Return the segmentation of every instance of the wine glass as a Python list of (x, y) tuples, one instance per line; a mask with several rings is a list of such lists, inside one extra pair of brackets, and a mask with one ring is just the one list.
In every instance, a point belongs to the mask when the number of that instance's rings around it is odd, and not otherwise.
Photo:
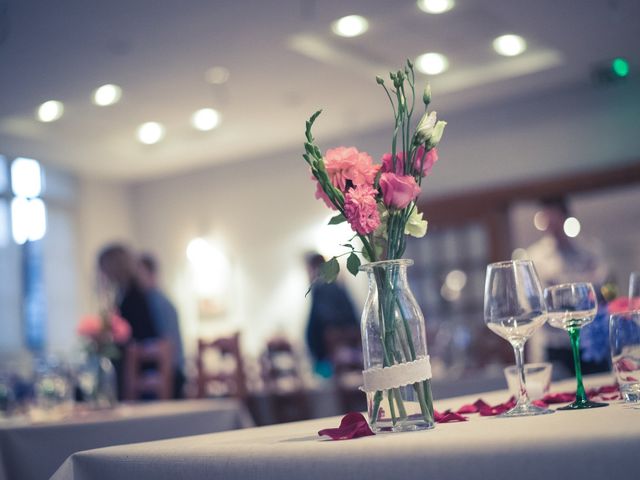
[(582, 379), (579, 347), (580, 333), (581, 328), (594, 320), (597, 312), (597, 298), (591, 283), (567, 283), (546, 288), (544, 292), (545, 302), (547, 307), (549, 324), (553, 327), (565, 330), (569, 333), (573, 355), (577, 386), (576, 401), (558, 410), (570, 410), (603, 407), (609, 404), (589, 401), (586, 395)]
[(514, 350), (519, 383), (518, 398), (515, 407), (499, 416), (506, 417), (527, 416), (554, 413), (546, 408), (539, 407), (531, 403), (526, 388), (524, 366), (524, 346), (529, 337), (546, 322), (546, 311), (539, 279), (532, 262), (528, 260), (517, 260), (490, 264), (487, 268), (485, 287), (484, 308), (484, 318), (488, 328), (498, 335), (510, 342)]
[(640, 272), (633, 272), (630, 274), (629, 287), (629, 309), (640, 309)]

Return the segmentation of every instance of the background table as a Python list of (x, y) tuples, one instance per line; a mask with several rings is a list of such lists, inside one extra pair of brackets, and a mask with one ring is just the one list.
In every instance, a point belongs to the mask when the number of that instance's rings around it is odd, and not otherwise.
[(74, 416), (60, 421), (35, 423), (17, 421), (0, 423), (0, 480), (44, 480), (50, 477), (67, 457), (75, 452), (94, 448), (222, 431), (252, 426), (252, 422), (241, 405), (233, 400), (191, 400), (183, 401), (122, 405), (112, 410), (77, 412)]
[[(437, 425), (434, 430), (399, 434), (384, 434), (347, 441), (326, 441), (318, 438), (317, 430), (338, 425), (339, 417), (133, 445), (113, 447), (74, 454), (59, 469), (53, 480), (97, 480), (108, 479), (173, 480), (177, 478), (202, 479), (294, 479), (361, 478), (365, 479), (414, 478), (437, 479), (510, 478), (543, 480), (557, 478), (597, 479), (621, 477), (637, 470), (637, 453), (640, 449), (640, 412), (614, 400), (609, 407), (590, 410), (558, 412), (551, 415), (505, 419), (472, 415), (468, 422)], [(436, 402), (436, 409), (455, 408), (475, 400), (477, 395)], [(487, 402), (496, 403), (508, 399), (506, 390), (482, 395)], [(573, 382), (562, 382), (553, 390), (564, 391), (574, 388)], [(609, 383), (608, 379), (599, 378), (588, 385)]]

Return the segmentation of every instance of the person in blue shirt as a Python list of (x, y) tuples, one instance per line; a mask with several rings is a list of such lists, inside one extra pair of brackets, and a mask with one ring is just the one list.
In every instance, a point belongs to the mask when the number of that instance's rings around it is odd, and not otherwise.
[(184, 353), (177, 311), (173, 304), (159, 288), (158, 273), (158, 263), (152, 255), (145, 253), (139, 257), (139, 277), (145, 293), (154, 325), (159, 337), (169, 340), (173, 347), (174, 357), (174, 399), (183, 398), (183, 389), (185, 381), (184, 368)]
[(359, 322), (351, 299), (344, 286), (337, 282), (325, 283), (317, 279), (320, 266), (326, 261), (320, 254), (309, 254), (306, 258), (307, 267), (312, 286), (310, 291), (312, 303), (306, 330), (306, 342), (314, 363), (314, 370), (320, 375), (326, 377), (331, 376), (333, 370), (327, 344), (327, 332), (332, 328), (352, 328), (359, 331)]

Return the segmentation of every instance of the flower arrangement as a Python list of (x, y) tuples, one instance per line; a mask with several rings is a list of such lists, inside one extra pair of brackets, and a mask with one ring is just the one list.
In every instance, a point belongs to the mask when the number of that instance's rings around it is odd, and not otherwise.
[(118, 352), (116, 345), (126, 343), (131, 336), (131, 327), (125, 319), (114, 313), (105, 310), (99, 315), (87, 315), (82, 317), (77, 327), (77, 333), (87, 341), (87, 348), (90, 353), (111, 358), (117, 358)]
[[(437, 120), (436, 111), (427, 111), (431, 100), (431, 91), (428, 84), (424, 90), (422, 100), (425, 110), (416, 128), (412, 131), (412, 121), (415, 103), (415, 75), (412, 62), (408, 60), (405, 69), (390, 73), (391, 89), (380, 76), (375, 79), (384, 90), (390, 102), (394, 115), (394, 128), (391, 143), (391, 151), (383, 156), (379, 164), (374, 164), (371, 156), (353, 147), (340, 147), (327, 150), (323, 157), (310, 131), (322, 110), (318, 111), (306, 122), (306, 137), (304, 159), (309, 164), (313, 178), (317, 183), (316, 198), (322, 199), (329, 208), (339, 213), (331, 219), (330, 224), (348, 223), (362, 243), (362, 250), (358, 251), (350, 242), (344, 245), (348, 250), (347, 269), (356, 276), (361, 263), (357, 253), (361, 253), (370, 262), (402, 258), (406, 245), (405, 234), (420, 238), (426, 234), (427, 224), (416, 204), (424, 178), (428, 176), (438, 159), (437, 146), (442, 137), (446, 122)], [(323, 280), (330, 282), (337, 278), (340, 267), (336, 257), (332, 257), (322, 268), (320, 274)]]
[[(439, 159), (437, 148), (447, 122), (437, 120), (436, 112), (427, 110), (432, 100), (428, 84), (422, 94), (424, 112), (414, 129), (413, 117), (416, 97), (414, 68), (411, 61), (407, 61), (405, 69), (390, 73), (391, 87), (380, 76), (375, 79), (385, 91), (394, 114), (394, 125), (390, 152), (382, 156), (380, 163), (374, 163), (371, 156), (353, 147), (340, 147), (327, 150), (323, 156), (312, 135), (312, 128), (321, 111), (315, 112), (306, 123), (305, 159), (316, 183), (316, 197), (337, 213), (328, 223), (335, 224), (347, 222), (355, 233), (352, 239), (343, 245), (347, 250), (347, 268), (354, 276), (362, 269), (369, 274), (370, 288), (363, 315), (362, 326), (365, 365), (363, 390), (367, 393), (369, 421), (375, 431), (398, 431), (432, 428), (434, 424), (434, 411), (430, 384), (431, 372), (427, 351), (423, 316), (406, 282), (405, 270), (410, 261), (401, 259), (405, 251), (407, 234), (419, 238), (426, 234), (427, 224), (416, 203), (423, 182)], [(335, 255), (320, 268), (319, 280), (330, 282), (336, 279), (341, 267)], [(362, 267), (359, 254), (370, 263)], [(351, 243), (357, 238), (361, 241), (362, 248)]]

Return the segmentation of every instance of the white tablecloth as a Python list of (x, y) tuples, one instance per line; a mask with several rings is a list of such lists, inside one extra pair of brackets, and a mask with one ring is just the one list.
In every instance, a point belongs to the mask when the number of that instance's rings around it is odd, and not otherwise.
[[(296, 479), (311, 480), (420, 478), (425, 479), (510, 479), (527, 480), (632, 478), (638, 470), (640, 446), (640, 412), (614, 400), (609, 407), (590, 410), (557, 412), (551, 415), (505, 419), (473, 416), (469, 422), (437, 425), (434, 430), (399, 434), (392, 433), (346, 441), (323, 441), (316, 435), (319, 429), (338, 425), (339, 417), (124, 446), (118, 446), (73, 454), (59, 469), (52, 480), (100, 480), (104, 479), (171, 480), (182, 478), (193, 480)], [(478, 397), (456, 397), (436, 404), (436, 408), (458, 407)], [(505, 390), (481, 395), (489, 403), (504, 401), (508, 396)], [(566, 391), (576, 387), (571, 383), (564, 382), (553, 390)]]
[(17, 421), (0, 423), (0, 480), (44, 480), (49, 478), (69, 455), (75, 452), (101, 447), (216, 432), (252, 426), (251, 421), (242, 407), (235, 400), (190, 400), (186, 401), (122, 405), (112, 410), (80, 413), (62, 421), (35, 423)]

